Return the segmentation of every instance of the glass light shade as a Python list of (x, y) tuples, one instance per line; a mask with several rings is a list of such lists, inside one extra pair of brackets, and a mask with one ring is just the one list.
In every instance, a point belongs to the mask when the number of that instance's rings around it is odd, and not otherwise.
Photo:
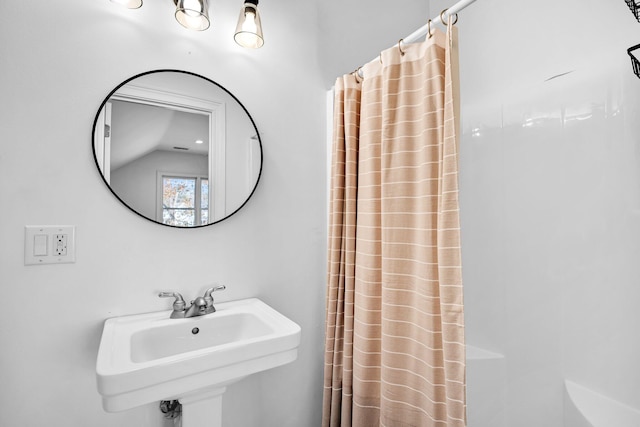
[(144, 1), (140, 0), (111, 0), (111, 2), (115, 3), (130, 9), (136, 9), (141, 7)]
[(256, 4), (247, 2), (242, 7), (234, 36), (234, 40), (241, 46), (247, 48), (259, 48), (263, 46), (264, 42), (260, 16)]
[(180, 24), (186, 28), (199, 31), (206, 30), (210, 25), (207, 0), (176, 0), (176, 7), (175, 18)]

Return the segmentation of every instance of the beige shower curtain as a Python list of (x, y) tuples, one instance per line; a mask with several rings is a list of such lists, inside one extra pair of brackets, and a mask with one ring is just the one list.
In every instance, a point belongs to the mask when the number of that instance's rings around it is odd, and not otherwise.
[(423, 43), (398, 46), (382, 52), (380, 60), (364, 65), (364, 79), (351, 74), (338, 79), (335, 88), (333, 151), (330, 211), (323, 426), (373, 427), (378, 426), (466, 426), (465, 355), (458, 196), (458, 83), (456, 30), (450, 23), (446, 34), (437, 31)]

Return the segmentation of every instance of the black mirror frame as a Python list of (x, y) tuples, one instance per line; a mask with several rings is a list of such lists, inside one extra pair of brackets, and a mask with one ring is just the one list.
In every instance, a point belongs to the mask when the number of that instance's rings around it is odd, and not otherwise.
[[(130, 210), (146, 220), (162, 226), (180, 229), (197, 229), (207, 227), (221, 222), (231, 217), (246, 205), (256, 191), (262, 174), (264, 159), (262, 142), (260, 134), (253, 118), (245, 107), (234, 94), (218, 83), (204, 76), (188, 71), (173, 69), (158, 69), (137, 74), (127, 79), (115, 87), (105, 98), (98, 109), (93, 123), (91, 140), (92, 150), (96, 168), (106, 186), (119, 201)], [(190, 227), (183, 227), (161, 223), (142, 214), (133, 208), (122, 199), (111, 187), (104, 177), (100, 167), (95, 148), (95, 134), (99, 116), (109, 99), (122, 87), (133, 80), (143, 76), (161, 72), (174, 72), (189, 75), (203, 79), (223, 90), (236, 101), (247, 115), (255, 131), (260, 149), (260, 167), (254, 187), (242, 204), (232, 212), (219, 220), (203, 225), (197, 225)]]

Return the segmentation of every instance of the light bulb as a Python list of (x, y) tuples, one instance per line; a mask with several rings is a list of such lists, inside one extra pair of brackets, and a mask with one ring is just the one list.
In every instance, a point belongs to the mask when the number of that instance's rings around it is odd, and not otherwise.
[(201, 31), (206, 29), (210, 26), (208, 15), (208, 6), (206, 0), (180, 0), (176, 2), (176, 9), (175, 16), (177, 21), (186, 28)]
[(257, 30), (257, 29), (255, 21), (255, 14), (253, 11), (249, 10), (245, 13), (245, 21), (242, 25), (242, 31), (250, 32), (255, 34)]
[(261, 20), (255, 4), (248, 2), (243, 5), (234, 36), (234, 40), (241, 46), (247, 48), (260, 48), (264, 43), (262, 35)]

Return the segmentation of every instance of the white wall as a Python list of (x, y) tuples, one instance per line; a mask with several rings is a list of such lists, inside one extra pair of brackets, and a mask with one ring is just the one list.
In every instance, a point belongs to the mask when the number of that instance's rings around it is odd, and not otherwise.
[[(167, 309), (172, 302), (155, 297), (160, 289), (174, 289), (192, 298), (214, 281), (228, 286), (218, 297), (220, 301), (257, 296), (303, 326), (299, 358), (295, 363), (247, 379), (230, 387), (224, 398), (224, 423), (230, 426), (313, 426), (320, 421), (325, 269), (325, 173), (324, 150), (324, 88), (317, 70), (315, 26), (295, 18), (302, 15), (316, 21), (315, 4), (290, 0), (265, 2), (262, 10), (266, 43), (260, 51), (245, 51), (231, 40), (241, 2), (212, 2), (213, 28), (203, 33), (187, 32), (174, 21), (172, 1), (147, 1), (142, 9), (128, 12), (106, 0), (53, 2), (42, 0), (31, 2), (0, 2), (0, 99), (0, 191), (3, 209), (0, 224), (0, 287), (5, 300), (0, 311), (0, 426), (159, 426), (163, 424), (155, 404), (120, 414), (104, 413), (95, 385), (95, 360), (104, 319), (112, 316)], [(92, 158), (91, 135), (93, 118), (106, 94), (121, 81), (140, 72), (162, 68), (184, 69), (209, 77), (234, 93), (252, 115), (262, 136), (265, 163), (261, 182), (253, 198), (239, 213), (215, 226), (194, 230), (173, 229), (145, 221), (120, 204), (103, 183)], [(28, 225), (69, 224), (77, 225), (77, 263), (67, 265), (23, 266), (24, 225)]]
[(319, 52), (321, 60), (322, 77), (328, 90), (332, 87), (337, 77), (352, 71), (377, 57), (380, 51), (396, 45), (399, 39), (408, 35), (418, 28), (424, 25), (429, 17), (428, 10), (430, 0), (402, 0), (398, 1), (378, 0), (316, 0), (319, 12), (319, 30), (321, 37), (319, 43)]
[[(633, 75), (626, 49), (640, 42), (640, 26), (623, 1), (595, 0), (537, 1), (479, 0), (460, 14), (462, 123), (461, 160), (461, 203), (467, 342), (506, 355), (508, 425), (521, 427), (562, 426), (562, 381), (565, 377), (639, 409), (640, 354), (637, 327), (640, 323), (638, 278), (640, 274), (640, 142), (639, 138), (640, 80)], [(433, 16), (452, 2), (432, 0)], [(546, 80), (567, 71), (564, 76)]]

